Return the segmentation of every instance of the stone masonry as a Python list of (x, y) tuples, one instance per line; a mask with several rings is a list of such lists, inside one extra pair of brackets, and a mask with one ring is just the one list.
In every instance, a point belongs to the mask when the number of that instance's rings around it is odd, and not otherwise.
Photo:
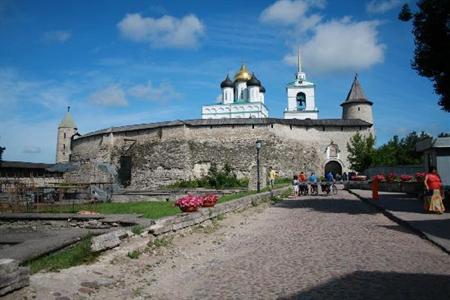
[[(235, 120), (203, 120), (181, 121), (119, 127), (91, 133), (77, 138), (72, 142), (72, 160), (82, 162), (83, 167), (74, 174), (67, 174), (73, 182), (78, 179), (84, 182), (93, 177), (92, 162), (103, 162), (113, 164), (119, 171), (121, 155), (131, 157), (132, 164), (130, 190), (147, 190), (170, 184), (178, 180), (186, 180), (201, 177), (213, 163), (222, 168), (227, 163), (231, 166), (239, 178), (245, 177), (250, 178), (256, 164), (255, 142), (262, 139), (261, 166), (267, 169), (270, 165), (283, 177), (289, 177), (302, 170), (308, 172), (314, 171), (319, 174), (323, 174), (325, 164), (331, 160), (336, 161), (342, 166), (343, 171), (349, 171), (346, 144), (357, 131), (367, 136), (371, 131), (372, 124), (359, 120), (293, 120), (271, 119), (239, 119)], [(327, 149), (331, 144), (338, 145), (337, 157), (327, 157)]]

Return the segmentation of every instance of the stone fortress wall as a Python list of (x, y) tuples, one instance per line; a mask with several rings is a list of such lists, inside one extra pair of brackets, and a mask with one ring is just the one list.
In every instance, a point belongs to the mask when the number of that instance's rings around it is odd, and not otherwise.
[[(146, 190), (153, 189), (182, 180), (197, 178), (205, 174), (214, 162), (219, 168), (228, 163), (235, 171), (238, 177), (251, 177), (256, 165), (256, 153), (255, 144), (256, 140), (262, 140), (261, 159), (261, 166), (267, 168), (271, 166), (278, 171), (281, 177), (289, 177), (301, 171), (314, 171), (319, 175), (323, 174), (325, 164), (331, 160), (339, 162), (344, 171), (349, 171), (346, 144), (357, 131), (366, 136), (372, 131), (372, 124), (359, 120), (326, 119), (318, 120), (292, 120), (266, 118), (260, 119), (195, 120), (167, 122), (119, 127), (98, 131), (73, 139), (71, 161), (82, 163), (82, 167), (75, 173), (69, 174), (72, 181), (77, 179), (84, 182), (93, 179), (91, 162), (95, 161), (113, 164), (119, 171), (122, 157), (131, 157), (131, 181), (127, 189), (134, 190)], [(102, 180), (97, 173), (95, 180)]]

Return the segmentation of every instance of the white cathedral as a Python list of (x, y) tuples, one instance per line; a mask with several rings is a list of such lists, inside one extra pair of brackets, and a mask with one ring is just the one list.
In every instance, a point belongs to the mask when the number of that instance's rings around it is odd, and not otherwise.
[(220, 104), (206, 105), (202, 107), (202, 119), (242, 118), (268, 118), (268, 110), (264, 103), (265, 88), (256, 77), (256, 76), (249, 71), (245, 65), (242, 65), (240, 69), (236, 74), (233, 81), (231, 81), (228, 75), (220, 85), (222, 90), (221, 100)]
[[(221, 82), (222, 96), (219, 104), (206, 105), (202, 106), (202, 119), (244, 118), (269, 118), (268, 110), (264, 103), (265, 89), (261, 82), (257, 79), (255, 74), (249, 71), (245, 65), (242, 65), (238, 72), (236, 73), (233, 82), (228, 76)], [(287, 107), (284, 112), (284, 119), (318, 119), (318, 110), (315, 104), (315, 86), (313, 83), (306, 81), (306, 74), (302, 71), (300, 54), (299, 50), (297, 60), (297, 71), (295, 80), (287, 85)]]

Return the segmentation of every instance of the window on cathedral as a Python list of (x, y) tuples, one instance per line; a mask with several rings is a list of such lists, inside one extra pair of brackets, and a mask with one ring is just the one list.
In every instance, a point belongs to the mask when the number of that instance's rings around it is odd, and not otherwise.
[(65, 149), (66, 148), (64, 143), (63, 145), (63, 149)]
[(66, 137), (66, 133), (64, 133), (64, 140)]
[(301, 92), (299, 92), (296, 97), (297, 105), (297, 110), (301, 111), (305, 110), (306, 106), (306, 97), (305, 93)]
[(360, 111), (360, 107), (358, 107), (357, 110)]

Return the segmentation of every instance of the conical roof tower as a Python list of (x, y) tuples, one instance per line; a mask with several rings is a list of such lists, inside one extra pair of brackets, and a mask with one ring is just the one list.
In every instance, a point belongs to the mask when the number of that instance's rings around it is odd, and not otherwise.
[(364, 92), (360, 83), (358, 79), (358, 74), (356, 74), (354, 80), (345, 100), (341, 105), (343, 109), (342, 114), (342, 119), (359, 119), (367, 122), (373, 125), (373, 117), (372, 108), (373, 102), (369, 101)]

